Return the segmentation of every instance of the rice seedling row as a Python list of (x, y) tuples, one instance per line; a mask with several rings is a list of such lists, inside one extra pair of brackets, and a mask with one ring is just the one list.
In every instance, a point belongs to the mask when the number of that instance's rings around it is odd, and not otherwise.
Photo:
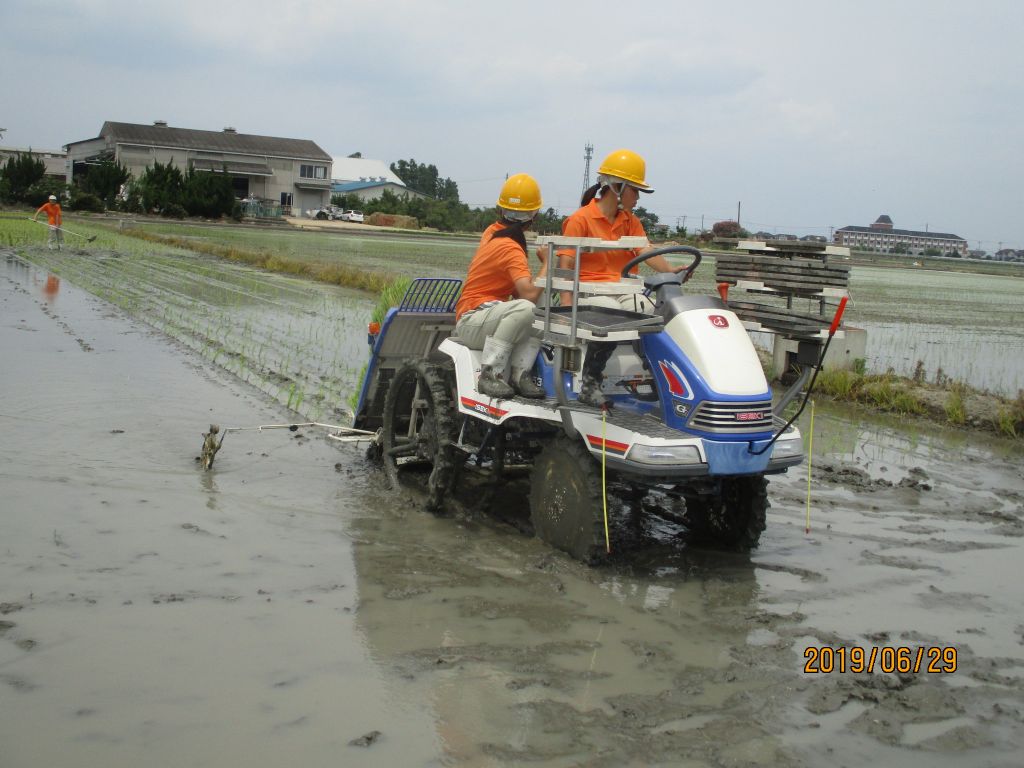
[[(294, 303), (297, 287), (281, 283), (281, 277), (249, 270), (248, 289), (238, 289), (234, 279), (246, 269), (226, 264), (224, 270), (205, 264), (197, 271), (194, 257), (163, 254), (153, 258), (121, 255), (115, 258), (78, 258), (46, 251), (34, 251), (25, 255), (37, 265), (59, 274), (149, 323), (245, 381), (259, 388), (309, 419), (342, 419), (348, 410), (346, 402), (357, 383), (358, 367), (349, 362), (360, 358), (362, 333), (371, 303), (339, 289), (306, 283), (302, 303)], [(287, 302), (274, 298), (289, 293)]]

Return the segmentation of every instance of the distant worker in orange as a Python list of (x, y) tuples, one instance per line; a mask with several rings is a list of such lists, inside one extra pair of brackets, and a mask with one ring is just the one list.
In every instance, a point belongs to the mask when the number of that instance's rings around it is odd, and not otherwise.
[[(478, 249), (471, 261), (461, 296), (456, 307), (456, 336), (469, 348), (482, 350), (477, 391), (488, 397), (506, 399), (518, 394), (530, 398), (542, 398), (546, 392), (532, 380), (531, 372), (541, 344), (533, 329), (534, 307), (543, 290), (535, 286), (528, 262), (525, 232), (532, 224), (542, 205), (540, 189), (536, 179), (521, 172), (508, 178), (502, 188), (497, 201), (498, 220), (483, 233)], [(546, 276), (548, 247), (536, 251), (541, 265), (536, 277)], [(511, 365), (511, 385), (506, 381), (505, 368)]]
[(38, 221), (38, 217), (40, 213), (45, 212), (47, 216), (49, 225), (49, 234), (47, 244), (48, 248), (60, 250), (61, 245), (63, 241), (62, 224), (62, 210), (56, 196), (51, 194), (46, 202), (38, 208), (33, 217), (33, 221)]

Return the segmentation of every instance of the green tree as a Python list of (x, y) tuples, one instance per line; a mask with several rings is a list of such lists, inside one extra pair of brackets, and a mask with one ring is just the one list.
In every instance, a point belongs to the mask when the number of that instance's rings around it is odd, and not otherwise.
[(749, 236), (749, 233), (739, 225), (736, 221), (727, 220), (716, 222), (712, 228), (712, 233), (714, 237), (729, 238), (740, 238)]
[(45, 174), (45, 163), (30, 152), (26, 153), (20, 153), (9, 158), (2, 171), (2, 177), (7, 183), (7, 193), (9, 201), (23, 201), (29, 189), (34, 185), (42, 181)]
[(127, 183), (131, 176), (127, 168), (115, 160), (105, 159), (100, 164), (88, 166), (84, 175), (74, 180), (82, 192), (92, 194), (101, 199), (108, 208), (113, 208), (118, 194), (122, 186)]
[(414, 159), (392, 162), (390, 168), (403, 182), (410, 189), (440, 200), (448, 200), (458, 202), (459, 198), (457, 183), (449, 178), (441, 178), (437, 166), (417, 163)]
[(153, 165), (147, 167), (139, 180), (140, 191), (144, 210), (149, 211), (163, 211), (172, 205), (181, 207), (184, 185), (184, 176), (179, 168), (173, 165), (173, 160), (169, 160), (165, 165), (155, 160)]
[(231, 180), (225, 166), (221, 172), (197, 171), (191, 165), (183, 179), (181, 203), (189, 215), (216, 218), (231, 215), (235, 202), (235, 198)]
[(563, 218), (554, 209), (550, 208), (540, 212), (534, 221), (533, 228), (538, 234), (545, 235), (556, 235), (561, 233)]
[(46, 202), (50, 195), (54, 195), (61, 199), (64, 195), (66, 191), (66, 183), (61, 179), (45, 176), (30, 186), (22, 195), (22, 201), (33, 206), (38, 206)]
[(657, 215), (652, 212), (648, 211), (642, 206), (636, 206), (633, 211), (634, 215), (641, 221), (646, 231), (650, 232), (652, 230), (653, 226), (659, 223), (659, 219)]
[(343, 209), (344, 210), (362, 210), (363, 204), (363, 200), (356, 193), (348, 193), (344, 194), (334, 194), (331, 198), (331, 204)]

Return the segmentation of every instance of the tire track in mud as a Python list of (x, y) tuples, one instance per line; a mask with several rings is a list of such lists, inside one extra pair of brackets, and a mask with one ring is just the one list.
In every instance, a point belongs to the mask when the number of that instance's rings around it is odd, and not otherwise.
[(54, 251), (29, 248), (21, 253), (26, 260), (72, 282), (171, 337), (309, 420), (329, 419), (346, 423), (350, 420), (349, 397), (359, 384), (357, 379), (361, 369), (363, 329), (372, 307), (370, 299), (352, 291), (286, 277), (188, 254), (128, 254), (116, 252)]

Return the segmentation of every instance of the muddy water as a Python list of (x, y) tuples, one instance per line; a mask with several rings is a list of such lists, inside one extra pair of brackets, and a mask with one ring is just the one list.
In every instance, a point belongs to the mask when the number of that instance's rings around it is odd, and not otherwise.
[[(768, 531), (752, 557), (696, 551), (658, 534), (602, 570), (577, 565), (480, 509), (442, 520), (419, 512), (416, 491), (391, 492), (357, 450), (286, 432), (231, 433), (211, 473), (198, 472), (193, 461), (208, 423), (243, 426), (294, 419), (267, 395), (59, 279), (9, 258), (0, 265), (0, 343), (2, 387), (0, 469), (4, 530), (0, 551), (0, 765), (409, 765), (1015, 765), (1024, 746), (1024, 592), (1017, 577), (1024, 544), (1024, 480), (1020, 453), (1004, 445), (905, 432), (897, 422), (856, 423), (839, 412), (817, 412), (808, 535), (806, 468), (772, 480)], [(955, 647), (956, 673), (804, 674), (806, 647)]]
[(882, 373), (890, 368), (902, 376), (913, 376), (920, 360), (926, 380), (931, 381), (947, 377), (1013, 398), (1024, 385), (1024, 331), (1018, 319), (1024, 306), (1024, 278), (916, 269), (899, 269), (858, 266), (851, 273), (850, 291), (853, 299), (845, 321), (867, 330), (867, 370)]

